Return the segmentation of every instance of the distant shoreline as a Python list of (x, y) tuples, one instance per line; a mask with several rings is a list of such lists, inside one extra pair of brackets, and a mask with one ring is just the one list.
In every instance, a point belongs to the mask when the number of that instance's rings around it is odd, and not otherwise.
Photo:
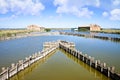
[(6, 37), (0, 37), (0, 41), (9, 40), (13, 39), (17, 39), (26, 37), (37, 36), (46, 36), (55, 35), (59, 35), (59, 32), (34, 32), (36, 33), (32, 32), (31, 33), (27, 33), (17, 34), (16, 36)]
[[(7, 30), (0, 30), (0, 41), (6, 40), (15, 39), (26, 37), (31, 36), (36, 36), (49, 35), (54, 35), (56, 34), (54, 33), (59, 34), (58, 32), (36, 32), (40, 34), (35, 34), (35, 33), (33, 34), (31, 33), (35, 31), (31, 31), (24, 29), (7, 29), (9, 30), (5, 29)], [(120, 35), (120, 29), (103, 29), (100, 31), (91, 31), (89, 32), (103, 33), (113, 34), (117, 34)], [(47, 28), (53, 30), (59, 30), (57, 31), (62, 30), (72, 30), (69, 28)]]
[(103, 33), (116, 34), (120, 34), (120, 29), (103, 29), (99, 31), (90, 31), (92, 32)]

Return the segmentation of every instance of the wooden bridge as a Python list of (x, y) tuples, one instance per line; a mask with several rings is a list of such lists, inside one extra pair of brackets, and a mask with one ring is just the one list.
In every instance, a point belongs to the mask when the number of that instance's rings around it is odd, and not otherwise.
[(2, 72), (0, 74), (0, 80), (4, 80), (8, 79), (16, 74), (21, 71), (28, 67), (32, 64), (44, 57), (50, 53), (58, 48), (62, 49), (63, 50), (72, 55), (78, 59), (89, 65), (91, 67), (97, 70), (108, 77), (109, 77), (114, 80), (120, 80), (120, 75), (117, 73), (115, 73), (115, 67), (108, 67), (107, 68), (106, 63), (101, 63), (100, 60), (95, 60), (94, 57), (89, 56), (86, 54), (81, 54), (83, 53), (79, 51), (74, 48), (75, 46), (76, 45), (72, 42), (70, 42), (58, 40), (58, 41), (49, 42), (45, 42), (43, 45), (45, 48), (40, 52), (36, 53), (31, 56), (25, 58), (25, 60), (19, 60), (18, 63), (14, 64), (12, 63), (10, 67), (5, 68), (5, 67), (2, 68)]

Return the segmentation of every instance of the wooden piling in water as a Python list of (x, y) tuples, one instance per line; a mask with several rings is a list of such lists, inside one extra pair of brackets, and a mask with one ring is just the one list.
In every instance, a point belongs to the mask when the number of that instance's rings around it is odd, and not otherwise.
[(101, 63), (101, 61), (99, 60), (95, 60), (94, 57), (89, 56), (86, 54), (81, 54), (83, 53), (75, 49), (72, 48), (70, 48), (75, 46), (74, 43), (63, 41), (59, 41), (55, 42), (51, 42), (45, 43), (45, 46), (49, 47), (45, 49), (40, 52), (36, 53), (31, 56), (25, 58), (25, 60), (19, 60), (18, 63), (14, 64), (13, 62), (11, 65), (11, 67), (6, 67), (8, 68), (3, 67), (2, 70), (2, 72), (0, 74), (0, 80), (4, 80), (8, 79), (16, 74), (22, 70), (23, 70), (28, 67), (32, 64), (39, 60), (47, 55), (51, 52), (57, 49), (58, 48), (62, 49), (75, 57), (87, 64), (91, 67), (97, 70), (108, 77), (109, 77), (114, 80), (120, 80), (120, 75), (116, 73), (115, 72), (115, 67), (108, 67), (107, 68), (106, 63)]
[(89, 56), (86, 54), (82, 54), (82, 52), (80, 52), (74, 49), (68, 48), (68, 49), (67, 51), (67, 47), (61, 43), (59, 43), (59, 48), (63, 49), (65, 51), (74, 56), (80, 60), (87, 64), (91, 67), (92, 67), (100, 72), (108, 77), (109, 77), (114, 80), (120, 80), (120, 74), (119, 76), (116, 72), (115, 74), (115, 67), (108, 67), (107, 68), (106, 63), (101, 63), (101, 61), (99, 60), (94, 60), (94, 57)]
[(47, 55), (51, 52), (57, 49), (58, 47), (58, 45), (54, 46), (49, 47), (49, 49), (47, 49), (41, 52), (36, 53), (31, 56), (25, 58), (25, 60), (19, 60), (18, 63), (14, 64), (13, 62), (10, 67), (5, 68), (5, 67), (2, 68), (2, 72), (0, 74), (0, 80), (4, 80), (8, 79), (16, 74), (22, 70), (23, 70), (28, 67), (32, 64), (39, 60)]
[(120, 38), (114, 37), (102, 36), (94, 35), (86, 34), (88, 35), (84, 34), (80, 34), (69, 32), (60, 32), (61, 35), (70, 35), (83, 37), (90, 38), (96, 38), (104, 40), (109, 40), (119, 42), (120, 40)]

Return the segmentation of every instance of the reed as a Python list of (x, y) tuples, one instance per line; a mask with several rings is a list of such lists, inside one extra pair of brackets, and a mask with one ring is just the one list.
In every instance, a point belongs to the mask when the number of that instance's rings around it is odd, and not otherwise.
[(0, 37), (8, 36), (6, 37), (16, 36), (17, 34), (24, 33), (30, 33), (32, 31), (26, 30), (0, 30)]
[(93, 31), (91, 32), (96, 32), (105, 33), (118, 34), (120, 34), (120, 29), (103, 29), (99, 31)]

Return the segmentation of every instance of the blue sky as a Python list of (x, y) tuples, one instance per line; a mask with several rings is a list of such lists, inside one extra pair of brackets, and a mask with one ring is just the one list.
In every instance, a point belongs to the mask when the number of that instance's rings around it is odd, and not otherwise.
[(120, 0), (0, 0), (0, 28), (24, 28), (28, 25), (34, 24), (39, 25), (44, 27), (65, 28), (77, 27), (79, 26), (93, 24), (97, 24), (101, 26), (103, 28), (120, 28)]

